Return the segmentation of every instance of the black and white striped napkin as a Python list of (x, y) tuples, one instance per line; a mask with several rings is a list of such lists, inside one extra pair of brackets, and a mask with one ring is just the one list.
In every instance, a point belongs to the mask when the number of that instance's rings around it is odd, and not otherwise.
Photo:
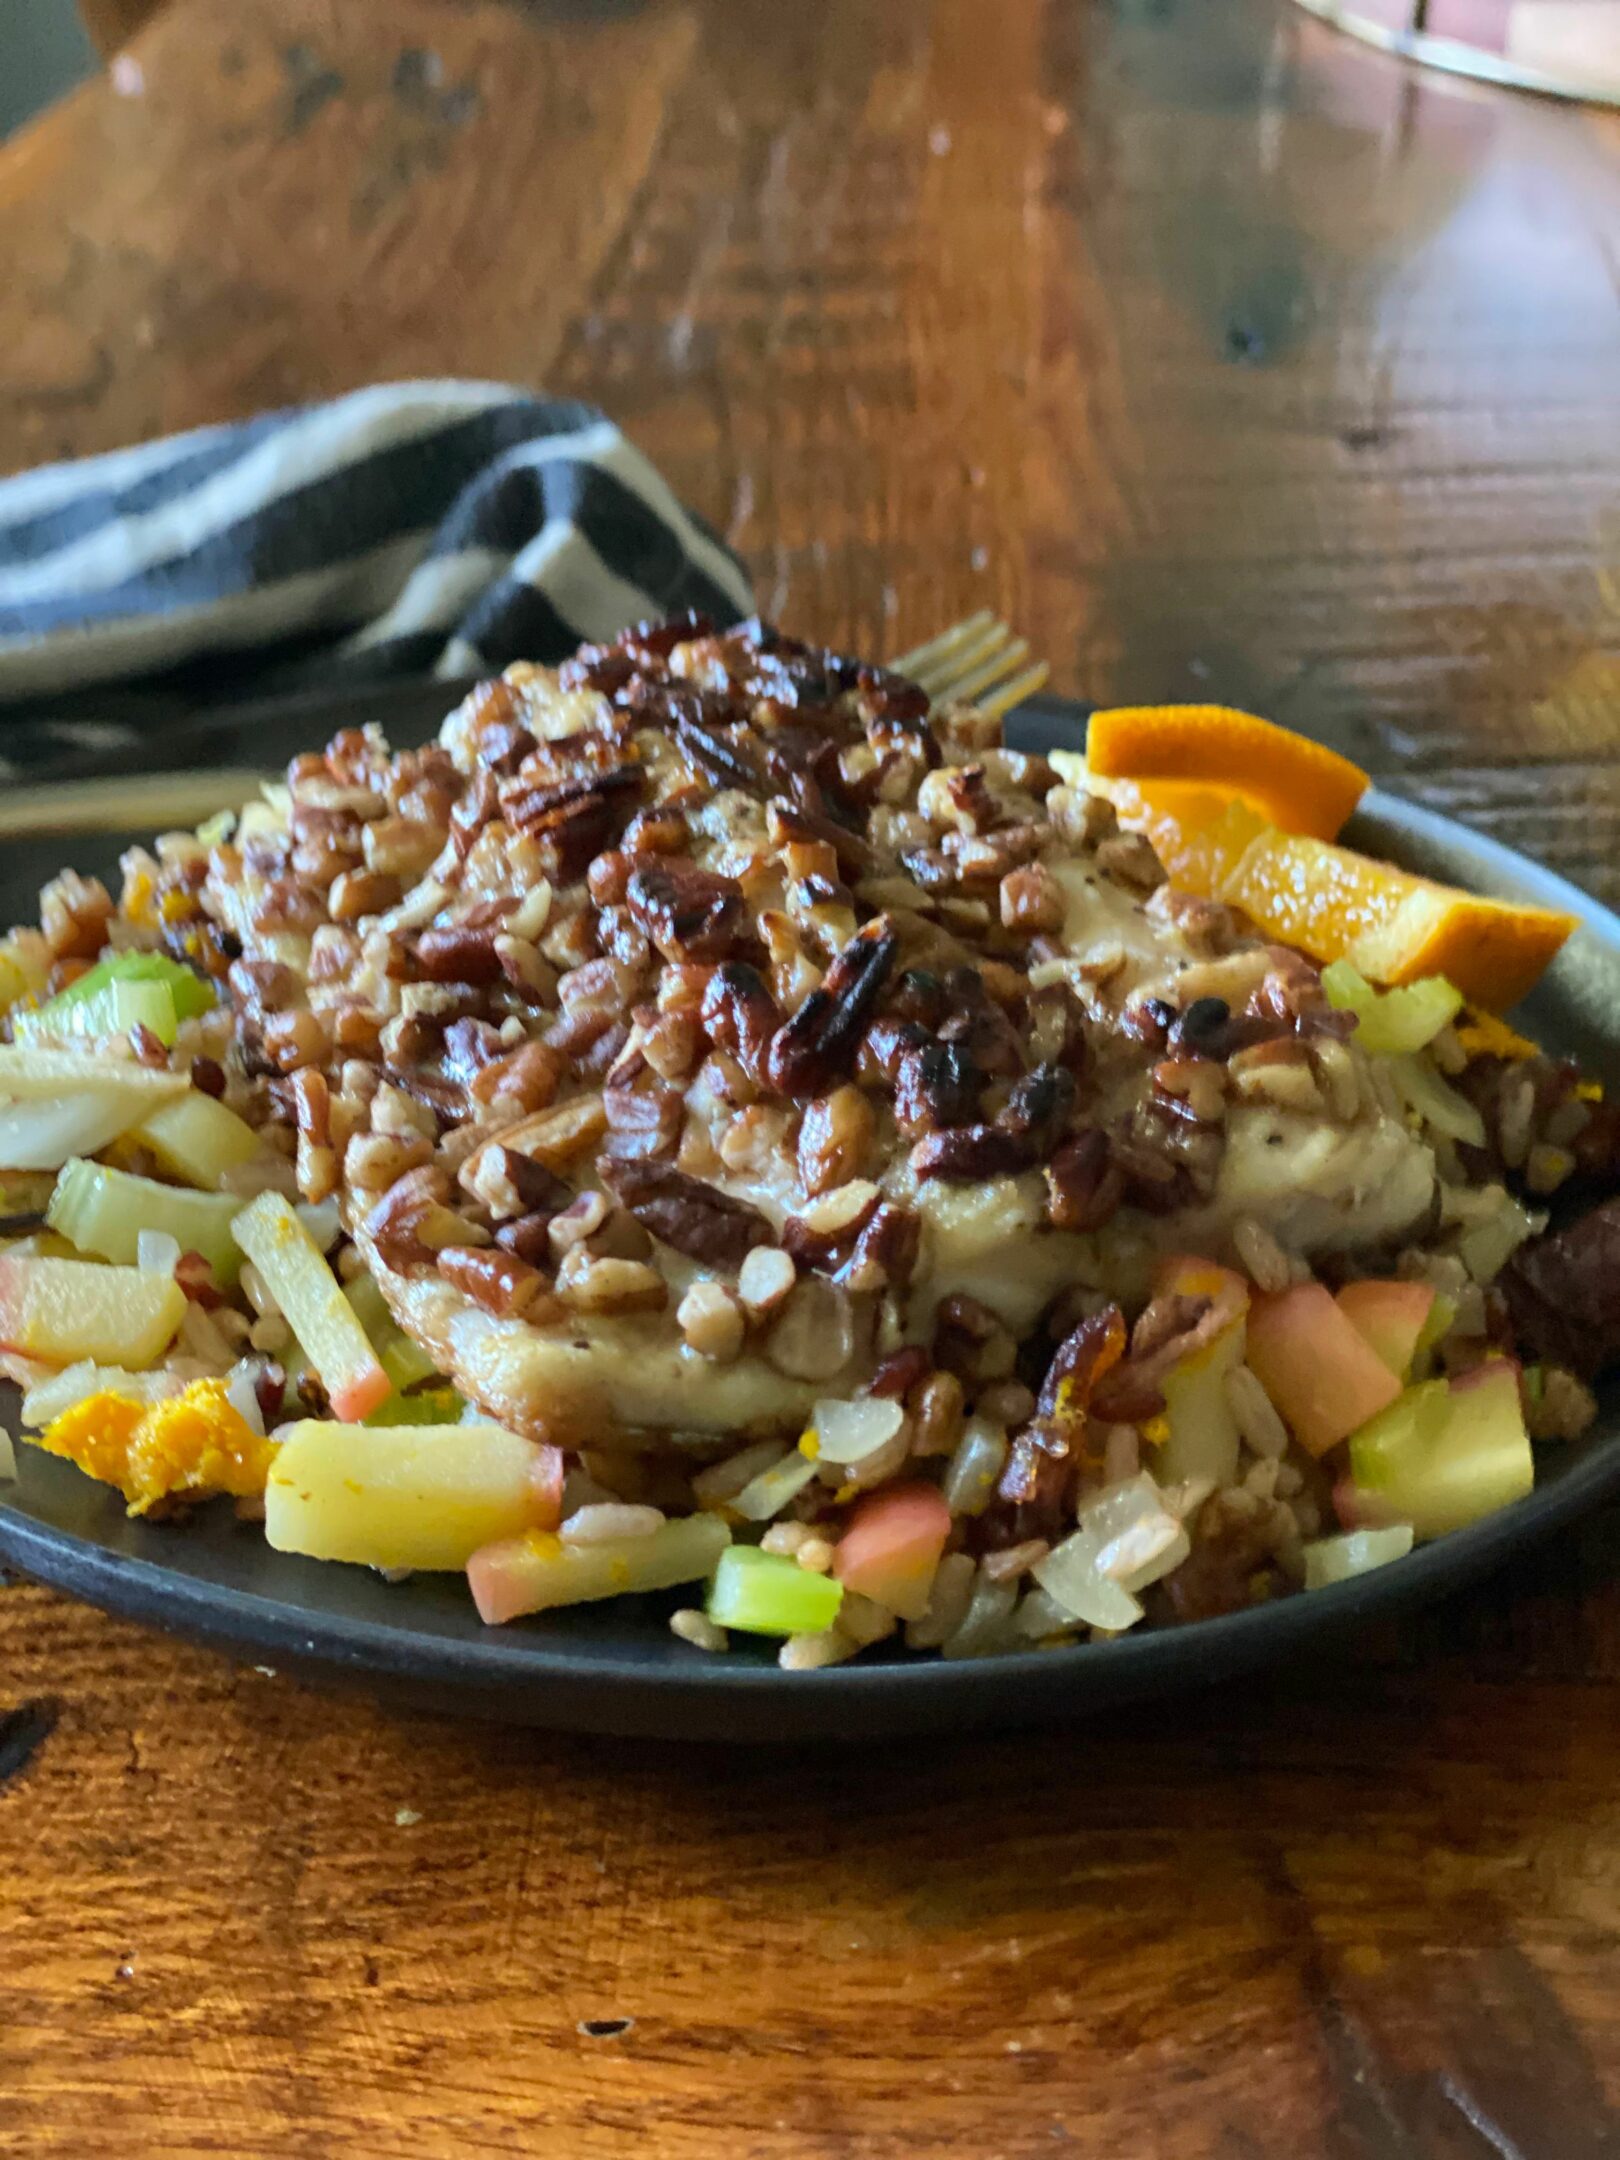
[(677, 499), (655, 469), (600, 412), (579, 403), (541, 399), (502, 384), (415, 381), (370, 387), (322, 405), (287, 410), (0, 479), (0, 753), (30, 766), (134, 730), (128, 723), (62, 718), (64, 694), (158, 678), (210, 703), (423, 675), (450, 678), (497, 670), (515, 658), (557, 660), (582, 640), (607, 639), (634, 621), (695, 608), (727, 623), (750, 611), (751, 589), (738, 559)]

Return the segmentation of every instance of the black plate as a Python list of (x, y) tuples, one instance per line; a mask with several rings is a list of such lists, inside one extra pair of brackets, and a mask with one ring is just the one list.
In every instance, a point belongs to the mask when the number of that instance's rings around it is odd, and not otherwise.
[[(1536, 1493), (1494, 1516), (1357, 1581), (1191, 1627), (969, 1664), (882, 1654), (819, 1674), (782, 1674), (769, 1647), (741, 1644), (717, 1659), (680, 1645), (666, 1629), (673, 1598), (623, 1600), (484, 1630), (458, 1579), (422, 1577), (393, 1587), (366, 1570), (282, 1557), (217, 1509), (180, 1528), (129, 1522), (115, 1497), (64, 1463), (20, 1446), (20, 1478), (0, 1503), (0, 1556), (36, 1577), (102, 1607), (254, 1659), (477, 1716), (620, 1735), (746, 1739), (885, 1736), (1071, 1717), (1124, 1698), (1210, 1681), (1290, 1653), (1453, 1587), (1620, 1488), (1620, 1401), (1611, 1389), (1596, 1428), (1580, 1445), (1544, 1451)], [(1600, 1074), (1620, 1074), (1620, 920), (1559, 878), (1448, 820), (1374, 792), (1347, 836), (1370, 851), (1489, 894), (1565, 908), (1583, 925), (1524, 1010), (1523, 1026), (1551, 1047), (1577, 1054)], [(113, 857), (128, 835), (109, 814), (92, 834), (61, 793), (43, 807), (14, 797), (0, 827), (11, 832), (0, 909), (7, 921), (27, 918), (39, 880), (69, 857), (86, 868)], [(1048, 708), (1020, 721), (1023, 740), (1077, 741), (1079, 713)]]

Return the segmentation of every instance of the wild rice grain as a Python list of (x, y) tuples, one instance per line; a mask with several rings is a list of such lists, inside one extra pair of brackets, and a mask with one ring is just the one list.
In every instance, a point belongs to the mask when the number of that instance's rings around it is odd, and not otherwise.
[(1247, 1365), (1239, 1365), (1227, 1374), (1224, 1385), (1226, 1398), (1244, 1441), (1254, 1455), (1265, 1460), (1280, 1460), (1287, 1452), (1289, 1441), (1287, 1429), (1258, 1378)]
[(669, 1624), (672, 1633), (682, 1640), (699, 1649), (711, 1653), (723, 1653), (729, 1648), (729, 1640), (725, 1631), (700, 1610), (695, 1608), (681, 1608), (671, 1614)]
[(1269, 1294), (1288, 1288), (1292, 1277), (1291, 1259), (1268, 1229), (1252, 1218), (1241, 1218), (1234, 1225), (1232, 1233), (1233, 1244), (1239, 1259), (1258, 1289)]

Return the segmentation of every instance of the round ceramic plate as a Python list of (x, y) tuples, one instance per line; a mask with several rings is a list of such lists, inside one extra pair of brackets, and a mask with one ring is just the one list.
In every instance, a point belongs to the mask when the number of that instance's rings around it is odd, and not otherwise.
[[(223, 1509), (206, 1509), (184, 1526), (130, 1522), (116, 1497), (62, 1462), (21, 1446), (19, 1482), (0, 1488), (0, 1559), (102, 1608), (210, 1643), (258, 1664), (285, 1666), (461, 1713), (620, 1735), (766, 1740), (819, 1737), (868, 1738), (1071, 1717), (1112, 1701), (1212, 1680), (1287, 1654), (1457, 1585), (1620, 1488), (1620, 1390), (1608, 1391), (1597, 1426), (1579, 1446), (1543, 1451), (1534, 1495), (1389, 1567), (1343, 1585), (1183, 1628), (966, 1664), (872, 1652), (856, 1664), (813, 1674), (781, 1673), (770, 1645), (743, 1642), (717, 1658), (675, 1641), (666, 1625), (674, 1597), (617, 1600), (485, 1630), (458, 1578), (421, 1577), (393, 1586), (366, 1570), (281, 1556)], [(1620, 919), (1550, 873), (1446, 820), (1375, 791), (1346, 836), (1369, 851), (1489, 894), (1567, 908), (1583, 925), (1521, 1015), (1525, 1030), (1612, 1080), (1620, 1077)], [(172, 806), (156, 779), (16, 795), (0, 809), (0, 836), (7, 840), (0, 910), (7, 922), (30, 919), (40, 881), (68, 859), (83, 869), (110, 868), (121, 846), (159, 821), (196, 820), (241, 790), (225, 774), (192, 772)], [(1020, 740), (1078, 741), (1079, 712), (1020, 718)]]

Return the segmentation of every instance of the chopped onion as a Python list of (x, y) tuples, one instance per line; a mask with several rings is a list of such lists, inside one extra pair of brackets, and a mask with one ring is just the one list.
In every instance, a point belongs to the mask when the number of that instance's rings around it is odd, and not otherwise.
[(566, 1544), (595, 1545), (650, 1536), (662, 1528), (666, 1519), (662, 1511), (654, 1507), (617, 1502), (605, 1502), (584, 1505), (562, 1522), (559, 1534)]
[(1454, 1140), (1476, 1147), (1485, 1146), (1486, 1134), (1481, 1111), (1443, 1081), (1421, 1053), (1390, 1058), (1388, 1068), (1401, 1099), (1432, 1129)]
[(255, 1434), (263, 1436), (265, 1431), (262, 1412), (255, 1383), (264, 1369), (262, 1362), (242, 1360), (232, 1367), (228, 1378), (226, 1392), (228, 1401), (242, 1419)]
[(181, 1257), (181, 1248), (178, 1241), (170, 1233), (143, 1228), (137, 1235), (137, 1264), (140, 1270), (172, 1278)]
[(0, 1425), (0, 1483), (16, 1482), (18, 1469), (14, 1443), (10, 1432)]
[(1383, 1528), (1363, 1529), (1306, 1543), (1302, 1548), (1305, 1590), (1319, 1589), (1349, 1579), (1409, 1554), (1414, 1545), (1414, 1529), (1407, 1523)]
[(314, 1203), (301, 1202), (296, 1204), (294, 1211), (314, 1244), (323, 1255), (328, 1254), (337, 1240), (342, 1228), (338, 1203), (334, 1198)]
[(1010, 1645), (1011, 1631), (1009, 1624), (1019, 1595), (1016, 1583), (996, 1583), (981, 1572), (963, 1621), (942, 1645), (942, 1656), (948, 1660), (959, 1660), (994, 1654)]
[(1039, 1561), (1032, 1571), (1038, 1584), (1070, 1617), (1115, 1633), (1130, 1628), (1143, 1618), (1143, 1609), (1134, 1596), (1104, 1574), (1099, 1564), (1102, 1543), (1093, 1529), (1083, 1526)]
[(987, 1505), (1009, 1454), (1006, 1429), (983, 1417), (970, 1417), (946, 1471), (941, 1489), (953, 1515), (978, 1515)]
[(1038, 1585), (1025, 1595), (1017, 1610), (1015, 1626), (1020, 1635), (1037, 1640), (1072, 1630), (1075, 1624), (1074, 1617), (1043, 1588)]
[(812, 1418), (816, 1460), (841, 1465), (857, 1463), (891, 1441), (900, 1430), (905, 1412), (897, 1401), (879, 1397), (862, 1397), (848, 1400), (829, 1400), (816, 1403)]
[(747, 1521), (764, 1522), (774, 1518), (816, 1477), (818, 1461), (793, 1450), (755, 1476), (729, 1504)]
[(1097, 1541), (1096, 1564), (1100, 1573), (1132, 1594), (1166, 1575), (1189, 1555), (1190, 1541), (1178, 1518), (1165, 1507), (1163, 1497), (1155, 1481), (1146, 1472), (1097, 1494), (1080, 1511), (1081, 1524)]
[(150, 1404), (180, 1393), (184, 1382), (168, 1371), (133, 1372), (117, 1367), (103, 1367), (90, 1360), (80, 1360), (26, 1391), (21, 1406), (22, 1421), (27, 1427), (40, 1430), (90, 1396), (106, 1391)]
[(701, 1506), (710, 1507), (731, 1502), (761, 1471), (782, 1461), (789, 1452), (780, 1441), (762, 1441), (709, 1466), (695, 1475), (692, 1481), (693, 1494)]

